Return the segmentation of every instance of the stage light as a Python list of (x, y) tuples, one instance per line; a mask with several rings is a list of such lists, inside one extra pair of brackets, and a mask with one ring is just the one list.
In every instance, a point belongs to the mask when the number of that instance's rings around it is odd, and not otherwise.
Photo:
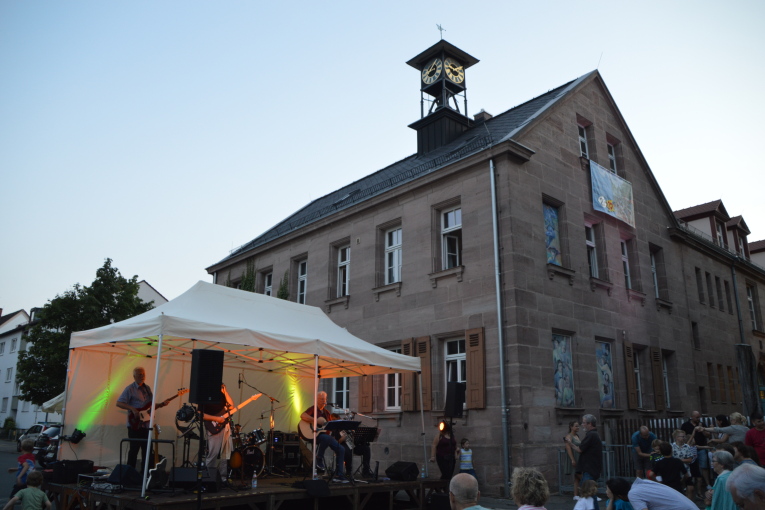
[(447, 429), (448, 427), (448, 423), (444, 420), (440, 421), (440, 422), (438, 426), (439, 431), (443, 431)]
[(75, 430), (70, 439), (71, 443), (76, 444), (77, 444), (83, 439), (86, 437), (86, 433), (85, 433), (78, 429), (75, 429)]

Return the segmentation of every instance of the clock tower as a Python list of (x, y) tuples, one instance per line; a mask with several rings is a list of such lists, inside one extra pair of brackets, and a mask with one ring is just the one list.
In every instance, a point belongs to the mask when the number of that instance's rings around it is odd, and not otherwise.
[[(418, 70), (420, 75), (421, 107), (421, 119), (409, 126), (418, 132), (418, 154), (424, 154), (452, 141), (463, 132), (472, 126), (472, 122), (467, 116), (466, 81), (466, 69), (477, 63), (478, 60), (445, 40), (441, 40), (406, 63)], [(460, 98), (463, 104), (460, 110)]]

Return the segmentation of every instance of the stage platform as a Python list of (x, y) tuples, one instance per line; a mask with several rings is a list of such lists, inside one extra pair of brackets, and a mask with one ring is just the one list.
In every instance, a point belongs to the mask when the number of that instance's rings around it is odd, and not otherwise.
[[(408, 482), (390, 480), (365, 483), (358, 481), (354, 484), (348, 483), (343, 484), (333, 483), (328, 484), (330, 495), (325, 497), (312, 497), (305, 488), (294, 488), (295, 483), (304, 481), (303, 477), (293, 478), (259, 478), (258, 489), (246, 487), (240, 489), (224, 487), (218, 492), (203, 492), (201, 499), (201, 509), (228, 510), (360, 510), (426, 509), (429, 495), (434, 491), (446, 489), (445, 481), (427, 479)], [(141, 490), (127, 489), (114, 493), (95, 490), (86, 485), (46, 483), (44, 487), (56, 510), (194, 510), (198, 504), (198, 494), (177, 488), (175, 492), (161, 491), (149, 491), (146, 498), (141, 498)]]

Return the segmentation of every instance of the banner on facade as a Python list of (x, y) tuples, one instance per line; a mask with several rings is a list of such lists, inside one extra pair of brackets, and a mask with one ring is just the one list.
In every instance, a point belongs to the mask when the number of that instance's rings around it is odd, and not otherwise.
[(590, 165), (592, 188), (592, 200), (594, 209), (608, 214), (634, 227), (634, 207), (632, 186), (630, 182), (623, 179), (609, 170), (590, 160)]

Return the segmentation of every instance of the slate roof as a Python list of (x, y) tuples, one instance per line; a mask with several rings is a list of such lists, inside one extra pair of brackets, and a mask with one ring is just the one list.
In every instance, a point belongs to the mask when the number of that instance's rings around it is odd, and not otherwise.
[(750, 254), (752, 253), (756, 253), (761, 251), (765, 251), (765, 240), (758, 240), (760, 241), (749, 242), (748, 245), (749, 250)]
[(738, 228), (742, 230), (748, 234), (752, 234), (742, 216), (739, 215), (732, 218), (726, 222), (726, 229), (730, 229), (734, 227)]
[(706, 215), (718, 211), (727, 217), (728, 215), (720, 199), (714, 201), (702, 204), (679, 210), (674, 212), (675, 218), (683, 219)]
[(526, 126), (545, 112), (581, 83), (598, 71), (593, 71), (515, 107), (484, 122), (477, 123), (452, 142), (426, 154), (410, 156), (313, 201), (253, 240), (235, 249), (216, 265), (269, 242), (314, 222), (431, 173), (493, 145), (509, 140)]
[(17, 314), (23, 311), (24, 310), (20, 310), (16, 311), (0, 317), (0, 326), (12, 318)]

